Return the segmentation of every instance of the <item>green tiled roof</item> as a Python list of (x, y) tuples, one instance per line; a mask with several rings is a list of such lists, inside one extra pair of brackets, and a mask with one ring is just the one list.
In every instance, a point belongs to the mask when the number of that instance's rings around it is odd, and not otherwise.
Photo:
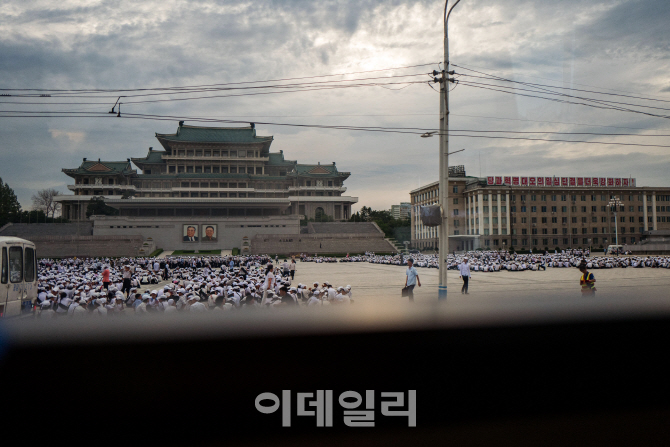
[(268, 156), (269, 160), (268, 164), (272, 166), (294, 166), (298, 162), (289, 160), (285, 160), (282, 152), (277, 153), (269, 153)]
[(163, 162), (162, 158), (162, 154), (166, 154), (166, 151), (160, 151), (150, 150), (147, 154), (147, 156), (143, 158), (131, 158), (132, 162), (136, 164), (140, 163), (145, 164), (157, 164)]
[(180, 125), (175, 134), (160, 134), (156, 133), (156, 138), (172, 141), (195, 142), (219, 142), (242, 143), (256, 143), (269, 142), (273, 140), (273, 136), (256, 136), (256, 130), (250, 126), (246, 127), (205, 127)]
[(77, 175), (121, 175), (119, 174), (127, 175), (135, 172), (132, 168), (129, 161), (118, 161), (84, 160), (78, 168), (72, 169), (62, 169), (62, 172), (70, 176)]
[(323, 170), (327, 171), (332, 174), (337, 174), (337, 169), (334, 164), (326, 165), (322, 165), (320, 164), (316, 165), (296, 164), (296, 170), (299, 175), (308, 174), (312, 171), (317, 170), (315, 171)]

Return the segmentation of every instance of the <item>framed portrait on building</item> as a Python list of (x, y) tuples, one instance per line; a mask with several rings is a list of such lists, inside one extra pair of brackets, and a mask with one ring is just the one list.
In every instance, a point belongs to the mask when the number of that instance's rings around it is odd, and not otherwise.
[(183, 242), (198, 242), (198, 224), (183, 224)]
[(203, 224), (201, 230), (201, 237), (203, 242), (214, 242), (218, 240), (218, 233), (216, 224)]

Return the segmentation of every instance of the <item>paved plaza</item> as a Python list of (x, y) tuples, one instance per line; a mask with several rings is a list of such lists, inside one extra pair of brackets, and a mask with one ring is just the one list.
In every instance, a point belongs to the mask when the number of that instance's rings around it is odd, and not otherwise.
[[(545, 271), (502, 272), (486, 273), (473, 271), (469, 286), (469, 295), (460, 294), (462, 283), (456, 270), (448, 270), (448, 301), (455, 303), (484, 303), (503, 300), (511, 302), (522, 300), (534, 301), (556, 299), (582, 299), (579, 286), (580, 272), (575, 268), (549, 268)], [(405, 278), (405, 267), (374, 264), (365, 262), (351, 263), (324, 263), (298, 262), (294, 283), (311, 284), (315, 281), (329, 281), (336, 286), (351, 285), (354, 300), (358, 303), (365, 304), (398, 302), (408, 300), (400, 297)], [(596, 279), (597, 295), (595, 299), (605, 298), (609, 295), (628, 296), (632, 299), (670, 297), (670, 270), (659, 268), (614, 268), (592, 270)], [(416, 303), (428, 303), (436, 300), (439, 278), (437, 268), (417, 268), (423, 287), (415, 287), (414, 294)]]

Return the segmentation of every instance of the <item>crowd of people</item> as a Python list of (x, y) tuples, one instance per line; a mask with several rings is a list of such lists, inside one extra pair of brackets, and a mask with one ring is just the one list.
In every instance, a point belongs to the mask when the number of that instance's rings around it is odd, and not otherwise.
[[(473, 271), (488, 272), (511, 271), (541, 271), (550, 268), (577, 268), (584, 260), (589, 269), (631, 268), (670, 268), (670, 256), (628, 256), (624, 257), (612, 256), (601, 256), (591, 257), (588, 250), (565, 250), (561, 252), (553, 252), (518, 254), (502, 250), (490, 251), (476, 250), (458, 254), (449, 254), (446, 260), (447, 268), (451, 270), (458, 270), (465, 258)], [(357, 256), (355, 260), (342, 262), (363, 262), (401, 266), (407, 264), (408, 256), (403, 254), (389, 255), (376, 255), (372, 253), (367, 253), (363, 256)], [(414, 267), (431, 268), (439, 268), (439, 259), (437, 254), (412, 254)]]
[(283, 259), (260, 256), (202, 257), (189, 257), (97, 259), (69, 259), (57, 260), (43, 259), (39, 261), (38, 294), (35, 304), (36, 315), (42, 318), (93, 316), (100, 317), (128, 315), (164, 314), (186, 312), (218, 312), (296, 306), (323, 306), (353, 303), (351, 285), (335, 287), (329, 281), (315, 282), (310, 285), (292, 283), (295, 273), (295, 259)]

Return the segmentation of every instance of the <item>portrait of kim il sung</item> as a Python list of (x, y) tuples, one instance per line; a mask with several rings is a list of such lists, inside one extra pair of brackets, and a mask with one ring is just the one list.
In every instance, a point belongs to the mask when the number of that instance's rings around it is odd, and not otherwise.
[(215, 224), (203, 224), (202, 227), (202, 241), (217, 241), (217, 225)]
[(183, 241), (186, 242), (197, 242), (198, 240), (198, 226), (197, 224), (189, 225), (191, 224), (187, 224), (183, 225)]

